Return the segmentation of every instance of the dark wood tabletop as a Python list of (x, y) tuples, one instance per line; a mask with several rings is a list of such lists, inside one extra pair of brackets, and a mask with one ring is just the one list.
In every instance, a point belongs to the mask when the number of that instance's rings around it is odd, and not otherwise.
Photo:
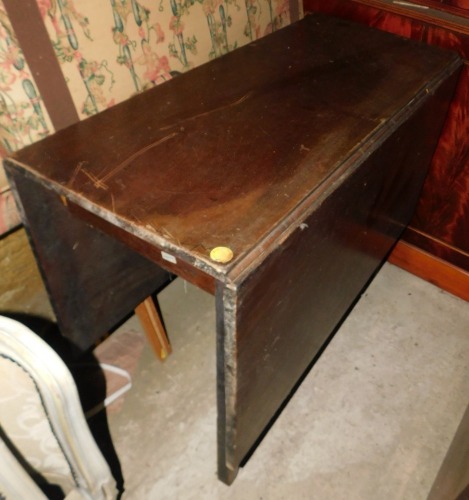
[[(288, 225), (301, 223), (301, 212), (317, 200), (323, 191), (332, 188), (336, 179), (351, 173), (350, 164), (357, 155), (369, 155), (411, 108), (408, 104), (415, 95), (433, 92), (420, 77), (423, 73), (436, 82), (440, 73), (447, 71), (447, 54), (329, 17), (310, 15), (303, 21), (187, 73), (58, 133), (13, 155), (12, 161), (19, 163), (69, 200), (130, 233), (200, 267), (213, 276), (222, 276), (270, 239), (279, 237)], [(234, 258), (226, 266), (210, 260), (210, 250), (219, 245), (233, 250)], [(378, 44), (380, 49), (378, 58), (375, 48)]]

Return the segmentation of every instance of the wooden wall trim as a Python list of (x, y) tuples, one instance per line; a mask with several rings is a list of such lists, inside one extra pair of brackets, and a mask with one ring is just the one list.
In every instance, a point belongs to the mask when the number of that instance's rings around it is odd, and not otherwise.
[[(432, 5), (429, 6), (427, 1), (427, 9), (417, 8), (406, 5), (396, 3), (392, 0), (351, 0), (352, 3), (356, 3), (379, 9), (384, 9), (389, 12), (401, 15), (433, 25), (440, 26), (450, 29), (462, 34), (469, 34), (469, 26), (466, 22), (468, 15), (467, 10), (466, 12), (461, 9), (451, 8), (447, 6), (446, 10), (437, 9)], [(408, 2), (412, 4), (417, 2)], [(438, 22), (434, 21), (438, 18)], [(308, 4), (306, 0), (305, 5)]]
[(72, 98), (43, 21), (36, 0), (2, 0), (14, 31), (34, 79), (55, 130), (60, 130), (80, 120)]
[(469, 301), (469, 273), (459, 268), (404, 241), (399, 241), (388, 258), (389, 262), (419, 277), (464, 300)]
[(292, 24), (293, 23), (299, 21), (303, 16), (303, 5), (301, 0), (300, 1), (296, 0), (290, 0), (289, 3), (290, 20)]

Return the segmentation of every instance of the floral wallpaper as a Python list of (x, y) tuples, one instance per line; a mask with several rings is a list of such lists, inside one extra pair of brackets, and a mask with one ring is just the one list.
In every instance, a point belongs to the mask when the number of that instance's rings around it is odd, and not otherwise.
[[(42, 102), (31, 73), (20, 48), (5, 10), (4, 3), (0, 0), (0, 159), (10, 152), (17, 150), (42, 138), (54, 131)], [(20, 220), (12, 194), (8, 187), (7, 181), (2, 167), (0, 165), (0, 235), (19, 224)]]
[(284, 26), (290, 22), (289, 5), (288, 0), (37, 0), (40, 11), (78, 112), (83, 119), (152, 86), (168, 80), (177, 73), (186, 71)]
[[(301, 12), (301, 3), (296, 0), (27, 0), (33, 5), (41, 31), (45, 29), (47, 45), (49, 39), (52, 49), (50, 57), (56, 57), (59, 64), (59, 77), (70, 94), (74, 115), (82, 119), (99, 112), (140, 92), (279, 29), (291, 22), (291, 11)], [(17, 150), (54, 132), (54, 127), (23, 53), (5, 6), (23, 13), (21, 2), (0, 0), (0, 155)], [(0, 235), (19, 222), (3, 171), (0, 166)], [(40, 45), (36, 50), (42, 56)]]
[(40, 96), (11, 26), (2, 1), (0, 0), (0, 138), (1, 146), (8, 152), (12, 152), (45, 136), (53, 131), (47, 112), (42, 104)]

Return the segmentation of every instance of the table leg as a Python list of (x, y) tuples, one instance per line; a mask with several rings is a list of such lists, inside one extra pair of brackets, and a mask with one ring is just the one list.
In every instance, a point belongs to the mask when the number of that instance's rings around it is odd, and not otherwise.
[(165, 360), (172, 351), (172, 349), (159, 313), (157, 309), (153, 298), (150, 296), (135, 308), (135, 312), (139, 319), (145, 332), (146, 336), (156, 355), (161, 361)]

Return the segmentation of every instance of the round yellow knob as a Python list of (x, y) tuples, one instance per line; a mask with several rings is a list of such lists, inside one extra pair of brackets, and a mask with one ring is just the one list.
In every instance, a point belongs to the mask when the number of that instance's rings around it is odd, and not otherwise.
[(230, 248), (226, 247), (217, 247), (213, 249), (212, 249), (210, 253), (210, 257), (213, 261), (221, 263), (226, 263), (230, 262), (233, 258), (234, 255), (232, 250)]

